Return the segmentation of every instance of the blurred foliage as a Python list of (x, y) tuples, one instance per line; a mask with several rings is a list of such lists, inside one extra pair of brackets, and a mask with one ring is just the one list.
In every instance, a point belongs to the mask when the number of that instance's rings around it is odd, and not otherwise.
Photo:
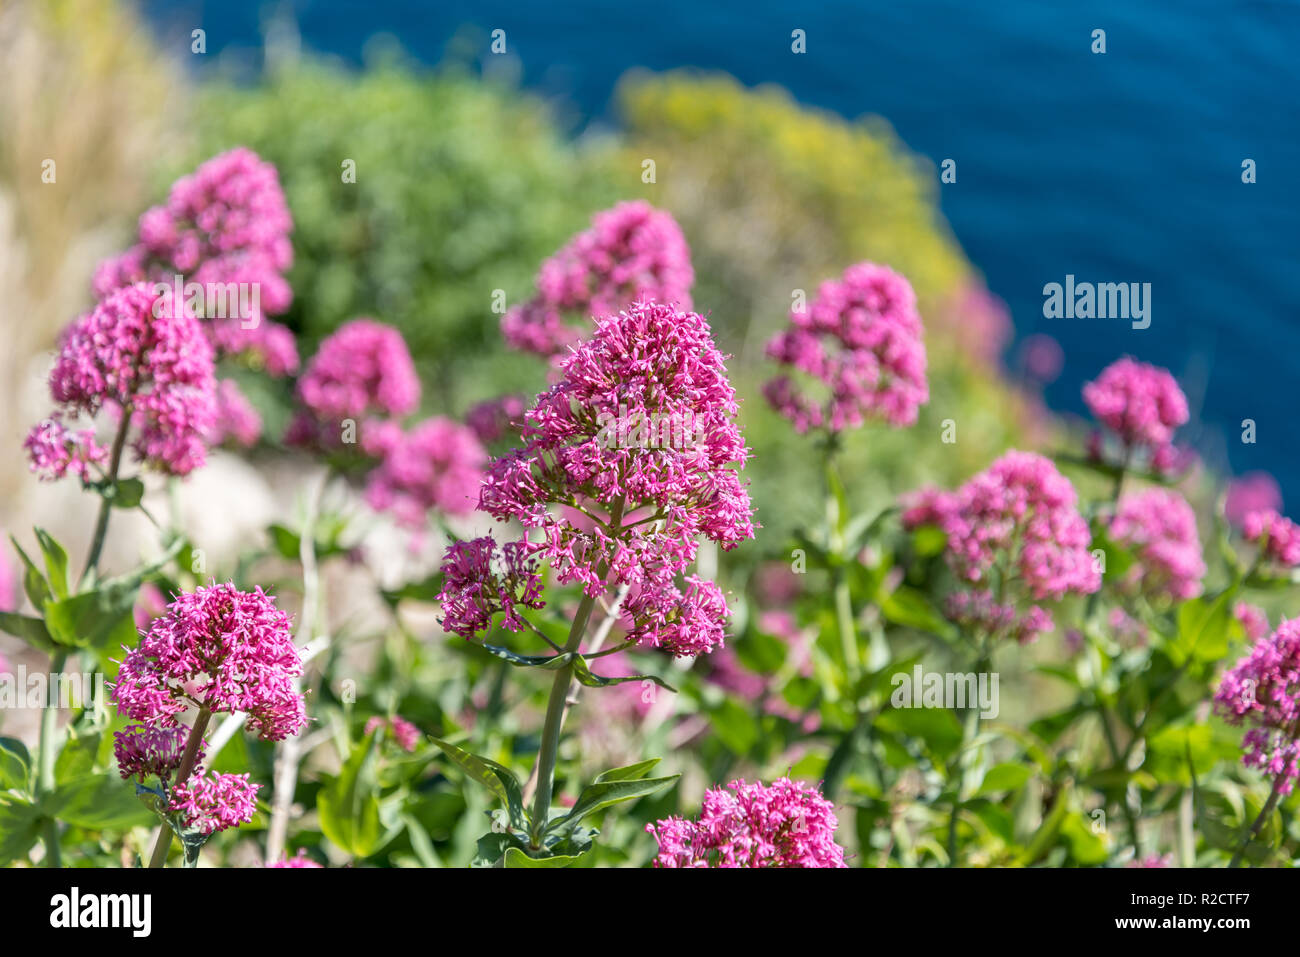
[[(500, 340), (499, 316), (492, 311), (494, 289), (504, 290), (509, 304), (529, 296), (538, 264), (587, 222), (592, 212), (617, 200), (606, 148), (564, 141), (540, 103), (514, 90), (488, 84), (452, 70), (429, 74), (387, 56), (361, 74), (309, 58), (271, 70), (263, 84), (250, 88), (219, 81), (205, 86), (198, 96), (199, 148), (167, 176), (190, 169), (210, 155), (243, 144), (277, 165), (295, 223), (294, 305), (286, 320), (303, 335), (299, 345), (305, 359), (324, 335), (347, 319), (367, 314), (397, 327), (405, 336), (424, 378), (429, 409), (459, 413), (474, 402), (527, 384), (540, 390), (545, 379), (535, 360), (506, 353)], [(355, 183), (343, 182), (344, 161), (355, 162)]]

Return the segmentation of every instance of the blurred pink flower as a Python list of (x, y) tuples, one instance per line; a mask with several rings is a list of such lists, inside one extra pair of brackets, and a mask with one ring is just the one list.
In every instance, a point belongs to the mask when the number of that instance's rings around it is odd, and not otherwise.
[(1229, 481), (1225, 502), (1225, 516), (1232, 525), (1239, 527), (1249, 512), (1281, 512), (1283, 501), (1280, 487), (1270, 472), (1256, 471), (1243, 474)]

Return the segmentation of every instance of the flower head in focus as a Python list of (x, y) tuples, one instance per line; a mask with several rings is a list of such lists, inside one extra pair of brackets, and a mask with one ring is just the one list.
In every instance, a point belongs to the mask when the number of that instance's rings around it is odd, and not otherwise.
[(504, 338), (511, 347), (546, 357), (558, 357), (585, 332), (572, 324), (572, 320), (610, 315), (639, 301), (654, 301), (688, 310), (693, 307), (689, 291), (694, 281), (689, 249), (674, 217), (642, 201), (629, 201), (594, 215), (590, 229), (578, 235), (541, 266), (536, 282), (536, 295), (529, 301), (508, 311), (501, 322)]
[(724, 788), (709, 788), (704, 797), (700, 817), (696, 822), (673, 816), (645, 827), (657, 840), (660, 848), (654, 862), (656, 867), (727, 867), (845, 868), (844, 849), (834, 841), (838, 823), (833, 807), (816, 788), (785, 777), (767, 785), (736, 780)]
[(73, 431), (64, 420), (93, 419), (104, 409), (121, 424), (121, 415), (129, 415), (129, 445), (139, 462), (172, 475), (186, 475), (206, 461), (206, 439), (217, 417), (212, 351), (193, 316), (156, 308), (160, 300), (144, 283), (121, 288), (64, 330), (50, 378), (50, 393), (58, 407), (49, 419), (33, 428), (25, 441), (33, 470), (52, 480), (71, 472), (88, 483), (92, 467), (106, 464), (110, 450), (97, 442), (93, 427)]
[(767, 382), (763, 391), (772, 407), (789, 420), (800, 433), (821, 427), (833, 433), (862, 426), (867, 420), (881, 420), (898, 427), (915, 423), (920, 406), (929, 401), (923, 329), (912, 288), (906, 279), (887, 267), (866, 262), (848, 267), (841, 279), (824, 282), (806, 309), (791, 311), (791, 327), (777, 334), (767, 345), (767, 356), (817, 385), (811, 390), (786, 372)]
[[(623, 586), (629, 639), (687, 656), (710, 650), (722, 642), (727, 605), (716, 585), (693, 576), (677, 581), (694, 560), (700, 535), (728, 550), (754, 535), (749, 496), (737, 473), (749, 456), (735, 419), (739, 408), (705, 318), (658, 303), (638, 303), (620, 314), (597, 318), (595, 335), (574, 350), (561, 366), (563, 378), (542, 395), (524, 418), (524, 447), (494, 461), (481, 488), (479, 508), (501, 521), (515, 520), (526, 529), (519, 562), (548, 563), (559, 584), (580, 583), (591, 598)], [(477, 608), (489, 614), (492, 603), (466, 602), (468, 581), (448, 575), (446, 595), (458, 609)], [(465, 565), (466, 551), (449, 548), (446, 563)], [(463, 635), (473, 619), (450, 618)], [(486, 582), (476, 595), (497, 594), (496, 583)]]
[(198, 706), (214, 713), (246, 712), (248, 728), (264, 740), (276, 741), (297, 733), (306, 725), (305, 704), (293, 681), (302, 674), (302, 663), (292, 637), (288, 618), (260, 588), (246, 593), (227, 583), (202, 587), (174, 598), (163, 615), (154, 620), (136, 648), (127, 651), (112, 693), (120, 713), (136, 721), (172, 725), (189, 707)]

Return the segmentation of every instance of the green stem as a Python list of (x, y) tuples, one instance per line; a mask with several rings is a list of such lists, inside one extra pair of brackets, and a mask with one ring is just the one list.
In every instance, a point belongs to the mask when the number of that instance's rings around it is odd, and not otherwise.
[[(191, 730), (178, 770), (175, 788), (178, 789), (185, 784), (196, 766), (201, 743), (212, 713), (207, 707), (201, 707)], [(169, 823), (163, 822), (156, 840), (149, 866), (151, 868), (164, 868), (172, 837), (172, 831)]]
[[(550, 691), (538, 759), (537, 789), (534, 802), (532, 828), (532, 846), (537, 849), (549, 815), (554, 782), (554, 772), (570, 683), (573, 677), (573, 664), (569, 663), (556, 672)], [(585, 594), (580, 604), (564, 648), (565, 652), (578, 652), (596, 599)]]
[[(574, 672), (574, 666), (571, 661), (556, 673), (550, 691), (536, 770), (537, 791), (534, 797), (531, 846), (537, 849), (548, 820), (554, 785), (554, 771), (557, 759), (560, 735), (568, 710), (569, 694)], [(597, 599), (584, 593), (564, 647), (566, 653), (578, 653)], [(611, 506), (608, 526), (617, 540), (621, 528), (626, 502), (621, 496)], [(603, 565), (599, 574), (603, 583), (605, 572)]]
[[(1285, 774), (1279, 773), (1275, 778), (1266, 804), (1254, 821), (1245, 837), (1228, 865), (1230, 869), (1239, 866), (1247, 848), (1262, 826), (1263, 822), (1269, 817), (1275, 808), (1281, 796), (1281, 787), (1286, 778)], [(1300, 726), (1300, 720), (1291, 726), (1289, 737), (1293, 740)]]
[[(960, 815), (964, 805), (962, 795), (972, 759), (971, 743), (978, 737), (981, 720), (980, 706), (976, 703), (967, 709), (963, 726), (962, 743), (958, 753), (955, 786), (947, 837), (948, 867), (958, 866), (957, 843), (957, 831)], [(991, 634), (985, 633), (982, 638), (975, 671), (978, 681), (978, 675), (991, 670)], [(999, 604), (1002, 600), (1000, 584), (999, 589)]]
[(78, 589), (84, 583), (92, 571), (96, 571), (105, 541), (113, 504), (112, 498), (116, 490), (116, 483), (132, 413), (130, 405), (122, 410), (122, 418), (113, 443), (107, 480), (108, 484), (103, 494), (90, 550), (78, 584)]
[[(52, 655), (49, 667), (48, 696), (41, 720), (38, 745), (38, 769), (37, 792), (38, 798), (46, 797), (55, 790), (55, 768), (56, 750), (53, 742), (57, 729), (57, 676), (61, 674), (66, 664), (68, 656), (67, 651), (59, 650)], [(50, 817), (43, 826), (43, 841), (45, 846), (47, 867), (61, 867), (58, 822)]]
[[(1112, 765), (1126, 774), (1128, 756), (1132, 749), (1121, 754), (1104, 704), (1098, 704), (1098, 713), (1106, 741), (1112, 757)], [(1120, 801), (1129, 833), (1129, 840), (1135, 856), (1140, 855), (1138, 824), (1128, 800), (1128, 785), (1126, 780)]]

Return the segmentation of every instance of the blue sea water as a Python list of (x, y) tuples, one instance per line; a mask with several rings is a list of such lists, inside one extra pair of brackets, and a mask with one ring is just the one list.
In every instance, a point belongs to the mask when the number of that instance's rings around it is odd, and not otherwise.
[[(1011, 308), (1019, 337), (1046, 331), (1065, 348), (1065, 372), (1045, 392), (1053, 408), (1081, 413), (1080, 385), (1122, 352), (1172, 368), (1190, 395), (1194, 421), (1185, 434), (1210, 461), (1238, 472), (1262, 469), (1275, 474), (1291, 507), (1300, 507), (1300, 276), (1297, 272), (1300, 190), (1300, 5), (1292, 0), (1182, 0), (1178, 2), (1001, 0), (791, 3), (675, 0), (613, 4), (591, 0), (554, 4), (451, 0), (287, 0), (276, 7), (251, 0), (146, 0), (144, 8), (160, 35), (187, 47), (190, 28), (204, 26), (210, 53), (259, 47), (267, 12), (291, 10), (305, 45), (359, 63), (364, 45), (376, 33), (393, 34), (418, 59), (436, 64), (467, 25), (484, 41), (492, 28), (504, 29), (526, 86), (565, 102), (584, 120), (611, 120), (610, 97), (617, 79), (630, 67), (726, 70), (746, 84), (780, 83), (802, 102), (854, 117), (870, 113), (886, 117), (912, 149), (939, 161), (957, 160), (957, 182), (941, 189), (942, 210), (970, 258)], [(1043, 318), (1043, 286), (1071, 274), (1079, 282), (1151, 282), (1151, 326), (1141, 331), (1120, 320)], [(807, 53), (791, 53), (791, 30), (806, 30)], [(1257, 443), (1241, 442), (1243, 418), (1256, 421)], [(1256, 161), (1257, 183), (1242, 183), (1242, 161)], [(1106, 31), (1106, 53), (1090, 52), (1095, 29)]]

